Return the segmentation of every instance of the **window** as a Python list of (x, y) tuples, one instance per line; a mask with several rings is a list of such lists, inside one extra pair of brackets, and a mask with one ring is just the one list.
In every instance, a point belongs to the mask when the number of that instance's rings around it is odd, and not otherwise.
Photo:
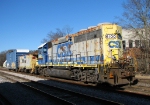
[(43, 52), (46, 53), (47, 49), (45, 48), (44, 47)]
[(74, 37), (74, 43), (80, 42), (93, 39), (96, 38), (100, 38), (102, 34), (101, 29), (99, 30), (94, 31), (87, 33), (83, 33), (85, 34), (79, 35)]
[(140, 41), (139, 40), (135, 40), (135, 47), (138, 48), (140, 44)]
[(132, 48), (133, 46), (133, 40), (129, 40), (129, 48)]
[(122, 42), (123, 46), (123, 49), (127, 48), (126, 47), (126, 43), (124, 39)]
[(122, 40), (122, 37), (120, 33), (116, 34), (118, 35), (118, 39)]
[(97, 38), (97, 35), (95, 33), (94, 38)]
[(26, 63), (26, 60), (24, 59), (22, 59), (22, 63)]
[(143, 47), (143, 48), (147, 46), (147, 41), (145, 40), (141, 40), (141, 47)]

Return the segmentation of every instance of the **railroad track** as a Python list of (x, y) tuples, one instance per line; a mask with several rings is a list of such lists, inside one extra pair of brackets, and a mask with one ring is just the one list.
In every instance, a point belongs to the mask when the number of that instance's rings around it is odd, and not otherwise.
[(122, 88), (117, 88), (111, 91), (114, 91), (120, 94), (129, 95), (129, 96), (141, 98), (150, 99), (150, 95), (140, 93), (131, 91), (132, 90), (125, 90)]
[[(91, 86), (89, 86), (89, 88), (93, 88), (95, 90), (99, 90), (106, 91), (108, 94), (110, 91), (110, 95), (112, 93), (117, 93), (121, 95), (125, 95), (130, 97), (133, 98), (135, 97), (136, 98), (142, 99), (141, 98), (143, 99), (144, 98), (149, 100), (150, 99), (150, 95), (142, 94), (144, 93), (140, 93), (133, 91), (135, 92), (128, 90), (123, 89), (125, 88), (118, 88), (106, 86), (103, 87), (103, 85), (99, 86), (101, 87), (96, 86), (98, 87), (93, 86), (95, 87)], [(59, 82), (63, 82), (71, 84), (75, 84), (85, 86), (88, 84), (86, 84), (84, 85), (80, 83), (75, 81), (75, 83), (74, 82), (74, 81), (67, 80), (55, 78), (51, 79), (51, 76), (50, 79), (50, 80), (59, 81)], [(49, 79), (49, 78), (45, 78), (47, 79)], [(40, 76), (35, 76), (38, 77)], [(23, 74), (25, 74), (24, 72)], [(42, 77), (44, 78), (46, 77)]]
[(150, 95), (141, 93), (139, 92), (134, 91), (130, 90), (126, 90), (127, 87), (130, 88), (132, 88), (132, 86), (127, 86), (119, 87), (114, 87), (102, 85), (103, 86), (93, 87), (89, 87), (91, 88), (99, 90), (102, 90), (107, 92), (116, 93), (123, 95), (130, 96), (131, 97), (135, 97), (141, 99), (139, 98), (144, 98), (150, 100)]
[(39, 82), (32, 81), (24, 78), (8, 74), (5, 74), (5, 78), (9, 79), (21, 85), (40, 93), (50, 98), (52, 98), (58, 102), (58, 103), (65, 104), (73, 105), (74, 104), (89, 104), (87, 105), (95, 104), (93, 105), (98, 104), (98, 105), (101, 104), (108, 104), (115, 105), (119, 105), (122, 103), (119, 103), (108, 100), (97, 97), (92, 96), (85, 94), (77, 92), (74, 91), (61, 88), (60, 87), (52, 86)]

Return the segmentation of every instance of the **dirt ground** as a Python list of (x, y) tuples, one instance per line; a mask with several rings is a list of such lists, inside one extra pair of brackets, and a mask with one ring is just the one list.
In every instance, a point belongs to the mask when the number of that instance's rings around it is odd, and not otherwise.
[(135, 77), (138, 81), (138, 83), (134, 85), (126, 87), (125, 90), (129, 91), (143, 94), (150, 95), (150, 75), (137, 74)]

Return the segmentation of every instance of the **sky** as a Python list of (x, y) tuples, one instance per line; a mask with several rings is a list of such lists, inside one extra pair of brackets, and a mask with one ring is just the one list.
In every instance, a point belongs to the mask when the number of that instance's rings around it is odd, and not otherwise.
[(116, 20), (116, 16), (120, 17), (121, 15), (122, 17), (123, 10), (122, 6), (123, 0), (0, 0), (0, 52), (3, 51), (11, 49), (22, 49), (37, 50), (38, 46), (39, 46), (43, 43), (41, 43), (42, 39), (46, 38), (47, 34), (51, 31), (55, 32), (56, 28), (60, 28), (61, 30), (65, 25), (69, 26), (73, 29), (72, 33), (75, 33), (82, 29), (86, 29), (90, 26), (95, 26), (100, 23), (107, 22), (115, 22)]

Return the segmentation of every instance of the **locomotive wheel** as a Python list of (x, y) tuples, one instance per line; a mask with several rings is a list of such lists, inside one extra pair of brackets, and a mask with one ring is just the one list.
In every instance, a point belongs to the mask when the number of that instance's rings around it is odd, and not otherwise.
[(46, 69), (45, 72), (45, 76), (48, 77), (49, 75), (49, 71), (51, 71), (51, 68), (44, 68)]
[(79, 80), (80, 82), (81, 78), (82, 72), (79, 70), (77, 74), (77, 80)]
[(14, 70), (17, 72), (18, 72), (19, 69)]
[(26, 69), (23, 71), (26, 73), (29, 71)]
[(36, 68), (34, 73), (37, 75), (38, 74), (38, 70)]
[(48, 69), (44, 68), (42, 71), (42, 76), (46, 76), (46, 70)]
[(20, 69), (20, 72), (23, 72), (23, 69)]
[(24, 71), (21, 72), (25, 72), (25, 68), (21, 69)]

